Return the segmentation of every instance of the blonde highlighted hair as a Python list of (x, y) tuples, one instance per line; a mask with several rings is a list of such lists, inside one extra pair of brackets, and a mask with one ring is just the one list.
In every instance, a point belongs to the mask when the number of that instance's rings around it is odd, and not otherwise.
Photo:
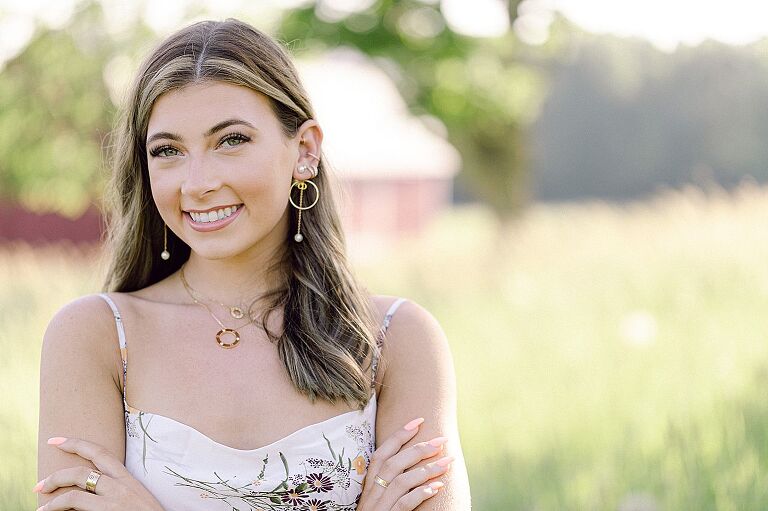
[[(246, 23), (233, 19), (195, 23), (169, 36), (143, 61), (118, 119), (111, 145), (111, 172), (105, 196), (107, 227), (106, 274), (103, 291), (130, 292), (157, 282), (176, 272), (189, 257), (190, 247), (168, 230), (168, 247), (172, 258), (167, 261), (161, 259), (164, 223), (151, 196), (145, 144), (150, 113), (154, 102), (164, 93), (206, 80), (220, 81), (247, 87), (266, 96), (287, 137), (293, 137), (303, 122), (314, 117), (312, 106), (287, 53), (276, 41)], [(281, 359), (295, 387), (313, 402), (318, 398), (333, 402), (340, 399), (361, 408), (367, 404), (371, 391), (369, 371), (373, 358), (380, 355), (374, 337), (377, 331), (374, 310), (367, 292), (355, 279), (347, 259), (344, 235), (334, 199), (334, 185), (321, 155), (318, 176), (312, 181), (319, 187), (320, 199), (314, 207), (302, 214), (303, 243), (294, 243), (290, 232), (286, 236), (286, 249), (270, 270), (281, 284), (261, 297), (264, 308), (261, 324), (278, 350)], [(283, 332), (276, 334), (267, 330), (267, 319), (276, 309), (283, 312)], [(291, 225), (296, 225), (297, 210), (287, 204)]]

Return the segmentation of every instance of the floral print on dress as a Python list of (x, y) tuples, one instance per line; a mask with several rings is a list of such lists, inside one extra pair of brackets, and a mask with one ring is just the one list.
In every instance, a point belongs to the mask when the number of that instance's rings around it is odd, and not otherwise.
[[(236, 477), (229, 479), (222, 478), (216, 470), (212, 470), (213, 480), (199, 480), (186, 476), (166, 465), (164, 473), (175, 480), (175, 485), (194, 488), (199, 491), (199, 499), (213, 499), (225, 502), (232, 511), (274, 511), (299, 510), (306, 511), (350, 511), (356, 508), (362, 490), (361, 481), (357, 476), (364, 475), (371, 454), (370, 445), (366, 440), (365, 449), (354, 453), (354, 458), (345, 454), (345, 447), (338, 453), (331, 441), (323, 434), (328, 450), (328, 456), (318, 457), (307, 457), (295, 464), (297, 471), (293, 473), (283, 452), (277, 451), (279, 460), (271, 459), (269, 452), (263, 459), (258, 477), (243, 484), (235, 482)], [(370, 438), (371, 424), (367, 419), (358, 426), (346, 428), (348, 439)], [(272, 488), (267, 487), (266, 473), (269, 467), (282, 465), (283, 479)], [(353, 485), (357, 486), (353, 501), (342, 502)], [(362, 472), (358, 469), (364, 464)], [(366, 430), (370, 433), (361, 435)]]
[[(370, 455), (375, 451), (375, 433), (373, 428), (367, 420), (360, 425), (348, 425), (346, 428), (346, 432), (349, 438), (353, 439), (356, 443), (358, 450), (362, 452), (365, 460), (365, 468), (370, 462)], [(358, 467), (358, 473), (361, 473), (360, 469)]]
[[(148, 433), (147, 429), (154, 416), (141, 411), (135, 414), (130, 413), (126, 410), (125, 414), (126, 420), (126, 433), (128, 438), (140, 438), (142, 441), (142, 464), (145, 474), (148, 474), (148, 470), (146, 466), (147, 440), (156, 443), (158, 442)], [(138, 433), (138, 429), (142, 430), (143, 436)], [(149, 415), (149, 420), (144, 416)]]

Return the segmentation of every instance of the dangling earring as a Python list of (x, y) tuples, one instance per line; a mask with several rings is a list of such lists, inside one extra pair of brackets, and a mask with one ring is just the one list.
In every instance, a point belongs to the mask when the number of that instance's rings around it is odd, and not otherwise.
[(170, 258), (170, 254), (168, 250), (167, 249), (167, 226), (168, 225), (164, 224), (164, 249), (161, 253), (161, 257), (163, 260), (167, 260)]
[[(303, 210), (310, 209), (315, 206), (319, 199), (319, 189), (316, 184), (309, 180), (300, 180), (294, 179), (290, 189), (289, 190), (289, 202), (298, 210), (298, 219), (297, 232), (294, 237), (295, 242), (300, 242), (303, 240), (303, 236), (300, 232), (301, 222), (301, 214)], [(309, 206), (302, 207), (304, 191), (307, 187), (307, 182), (314, 186), (316, 193), (316, 197), (313, 203)], [(290, 193), (294, 186), (297, 186), (300, 191), (299, 202), (298, 207), (292, 200)], [(308, 168), (305, 164), (299, 167), (299, 173), (303, 173), (307, 172)], [(311, 168), (312, 177), (317, 176), (317, 169)]]

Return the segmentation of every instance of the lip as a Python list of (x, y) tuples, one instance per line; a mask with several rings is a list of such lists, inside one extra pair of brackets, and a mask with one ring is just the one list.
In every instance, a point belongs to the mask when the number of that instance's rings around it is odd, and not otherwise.
[(204, 223), (198, 223), (193, 220), (189, 212), (183, 212), (190, 226), (195, 230), (199, 232), (208, 232), (222, 229), (234, 221), (239, 215), (244, 208), (241, 204), (233, 214), (228, 217), (212, 222)]

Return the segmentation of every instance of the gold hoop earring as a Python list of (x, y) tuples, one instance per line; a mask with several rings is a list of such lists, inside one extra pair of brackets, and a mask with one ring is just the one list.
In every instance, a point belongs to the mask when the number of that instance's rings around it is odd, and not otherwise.
[(164, 224), (164, 249), (161, 253), (161, 257), (162, 259), (167, 261), (170, 257), (170, 253), (167, 249), (167, 226), (168, 225)]
[[(294, 236), (294, 240), (297, 242), (301, 242), (303, 240), (303, 236), (300, 232), (302, 211), (310, 209), (316, 205), (319, 199), (319, 189), (316, 184), (309, 180), (297, 180), (295, 178), (289, 190), (289, 201), (298, 211), (298, 217), (297, 232)], [(307, 187), (307, 183), (308, 183), (315, 187), (316, 195), (314, 202), (308, 206), (302, 206), (304, 191)], [(298, 206), (294, 203), (290, 194), (294, 186), (297, 186), (300, 191), (299, 202)]]

